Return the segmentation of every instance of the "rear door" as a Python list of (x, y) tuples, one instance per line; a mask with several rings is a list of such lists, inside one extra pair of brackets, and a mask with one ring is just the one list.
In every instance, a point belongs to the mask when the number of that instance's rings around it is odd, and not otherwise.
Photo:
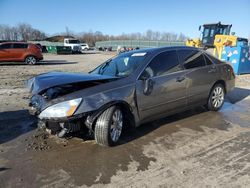
[(198, 50), (182, 49), (178, 51), (179, 58), (181, 61), (186, 71), (186, 75), (185, 76), (187, 80), (187, 97), (188, 105), (202, 104), (206, 104), (207, 99), (209, 95), (209, 93), (217, 77), (217, 69), (215, 65), (208, 59), (207, 58), (207, 63), (205, 57), (202, 51)]
[(27, 49), (28, 45), (29, 44), (21, 43), (14, 43), (12, 49), (11, 47), (10, 51), (12, 55), (13, 60), (19, 61), (24, 59), (23, 58), (23, 57)]
[[(186, 107), (186, 85), (187, 83), (184, 76), (183, 69), (178, 60), (177, 54), (175, 50), (163, 52), (154, 57), (153, 59), (142, 73), (138, 80), (136, 84), (137, 104), (139, 108), (139, 112), (141, 121), (146, 120), (154, 116), (166, 114), (179, 108)], [(145, 87), (149, 87), (147, 91), (145, 91)]]

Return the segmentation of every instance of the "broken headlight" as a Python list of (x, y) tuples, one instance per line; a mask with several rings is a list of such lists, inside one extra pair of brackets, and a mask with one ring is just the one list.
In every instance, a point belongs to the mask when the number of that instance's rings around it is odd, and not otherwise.
[(42, 111), (39, 116), (40, 119), (47, 118), (57, 118), (68, 117), (72, 116), (81, 102), (83, 100), (80, 98), (76, 99), (75, 99), (59, 103), (51, 106)]

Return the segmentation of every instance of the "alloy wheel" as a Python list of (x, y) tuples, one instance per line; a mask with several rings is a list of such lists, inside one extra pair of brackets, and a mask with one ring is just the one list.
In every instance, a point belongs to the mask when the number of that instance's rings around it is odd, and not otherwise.
[(120, 109), (116, 109), (113, 114), (112, 117), (111, 125), (110, 130), (110, 136), (113, 142), (117, 142), (119, 139), (122, 131), (123, 123), (123, 118), (122, 113)]
[(36, 64), (36, 60), (35, 57), (31, 56), (28, 56), (26, 59), (26, 63), (32, 65)]
[(212, 94), (212, 103), (215, 108), (220, 108), (224, 101), (224, 92), (223, 88), (218, 86), (219, 87), (215, 87)]

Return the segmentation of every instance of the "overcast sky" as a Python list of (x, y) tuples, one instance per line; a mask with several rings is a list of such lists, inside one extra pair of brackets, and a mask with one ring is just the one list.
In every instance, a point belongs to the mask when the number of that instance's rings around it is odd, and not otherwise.
[(65, 31), (66, 26), (71, 30), (76, 32), (89, 31), (100, 31), (106, 34), (111, 34), (116, 35), (124, 33), (141, 32), (145, 32), (148, 28), (155, 31), (168, 32), (183, 33), (190, 37), (198, 37), (200, 33), (198, 30), (199, 25), (221, 21), (224, 24), (233, 24), (232, 31), (235, 31), (237, 36), (246, 37), (250, 36), (250, 0), (204, 0), (202, 1), (194, 0), (107, 0), (44, 0), (0, 0), (0, 24), (7, 24), (11, 26), (24, 22), (30, 24), (35, 28), (39, 29), (51, 35), (52, 34)]

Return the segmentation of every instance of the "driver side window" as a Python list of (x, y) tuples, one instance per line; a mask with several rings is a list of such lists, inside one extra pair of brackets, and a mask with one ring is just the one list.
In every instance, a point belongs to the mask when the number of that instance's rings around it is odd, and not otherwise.
[(182, 68), (180, 64), (179, 63), (176, 51), (174, 50), (172, 51), (163, 52), (154, 57), (152, 61), (150, 62), (148, 66), (144, 71), (141, 77), (147, 78), (164, 75), (182, 70)]

